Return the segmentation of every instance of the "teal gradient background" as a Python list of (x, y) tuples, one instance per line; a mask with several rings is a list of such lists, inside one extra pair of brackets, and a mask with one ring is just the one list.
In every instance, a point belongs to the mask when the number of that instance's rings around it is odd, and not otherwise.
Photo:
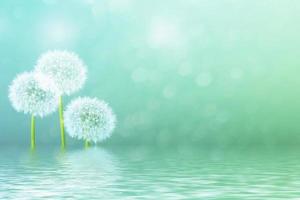
[[(300, 29), (300, 2), (292, 0), (254, 0), (250, 1), (228, 0), (180, 0), (176, 1), (142, 0), (67, 0), (63, 1), (53, 0), (12, 0), (5, 1), (1, 0), (0, 5), (0, 125), (2, 144), (28, 144), (30, 117), (14, 111), (9, 102), (7, 95), (8, 87), (16, 74), (33, 69), (36, 61), (44, 51), (56, 49), (66, 49), (78, 53), (88, 66), (88, 79), (83, 90), (69, 97), (64, 97), (65, 105), (78, 96), (98, 97), (108, 102), (114, 110), (118, 119), (117, 128), (111, 138), (104, 144), (111, 145), (149, 144), (167, 147), (177, 144), (218, 145), (224, 146), (239, 145), (297, 145), (300, 141), (299, 113), (300, 109), (299, 97), (300, 47), (299, 33)], [(59, 135), (58, 112), (42, 120), (37, 119), (37, 145), (59, 144)], [(69, 145), (80, 144), (67, 137)]]

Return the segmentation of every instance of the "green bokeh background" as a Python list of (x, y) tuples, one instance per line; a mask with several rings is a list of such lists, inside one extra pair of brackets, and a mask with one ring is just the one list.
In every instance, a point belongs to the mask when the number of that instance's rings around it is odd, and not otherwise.
[[(0, 5), (0, 127), (2, 144), (29, 144), (29, 117), (13, 110), (7, 97), (8, 86), (16, 74), (32, 69), (38, 57), (47, 50), (60, 49), (70, 50), (79, 54), (88, 66), (88, 79), (83, 90), (69, 97), (64, 98), (66, 104), (78, 96), (89, 96), (102, 98), (112, 106), (118, 118), (118, 124), (113, 136), (104, 144), (113, 145), (149, 144), (169, 147), (176, 144), (216, 145), (230, 146), (235, 145), (297, 145), (300, 141), (300, 105), (299, 101), (300, 43), (300, 2), (293, 0), (221, 0), (163, 0), (63, 0), (1, 0)], [(37, 121), (37, 145), (59, 144), (58, 112), (44, 119)], [(80, 144), (68, 137), (68, 144), (73, 145)]]

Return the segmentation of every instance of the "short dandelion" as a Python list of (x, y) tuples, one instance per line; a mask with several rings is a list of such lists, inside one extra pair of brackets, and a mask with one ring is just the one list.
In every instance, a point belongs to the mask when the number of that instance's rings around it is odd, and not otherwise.
[(97, 99), (95, 98), (81, 97), (72, 101), (68, 106), (66, 110), (64, 119), (65, 119), (66, 130), (71, 137), (85, 140), (87, 147), (91, 142), (95, 143), (103, 141), (110, 137), (115, 127), (116, 118), (111, 108), (103, 101)]
[(31, 72), (26, 72), (21, 74), (20, 74), (14, 79), (12, 83), (9, 87), (9, 99), (14, 109), (19, 112), (23, 112), (26, 114), (31, 114), (31, 148), (34, 149), (35, 147), (35, 116), (43, 117), (53, 112), (57, 109), (57, 101), (58, 97), (55, 93), (49, 90), (46, 90), (40, 87), (37, 80), (42, 80), (43, 78), (46, 83), (47, 78), (42, 76), (42, 75)]
[(64, 131), (63, 108), (62, 95), (69, 95), (77, 91), (82, 88), (86, 80), (86, 67), (82, 60), (73, 52), (54, 50), (56, 51), (49, 51), (43, 54), (38, 60), (35, 68), (35, 72), (43, 74), (50, 77), (53, 81), (54, 85), (51, 87), (46, 87), (52, 90), (57, 92), (59, 95), (58, 100), (59, 98), (59, 116), (60, 122), (61, 140), (61, 144), (64, 149), (65, 145), (65, 135)]

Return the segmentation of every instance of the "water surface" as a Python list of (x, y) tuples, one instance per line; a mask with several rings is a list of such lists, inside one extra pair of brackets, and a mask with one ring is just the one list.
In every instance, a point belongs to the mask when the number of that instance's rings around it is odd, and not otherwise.
[(205, 150), (195, 147), (170, 148), (166, 150), (153, 147), (130, 147), (122, 148), (118, 147), (81, 149), (69, 149), (63, 152), (57, 150), (39, 149), (35, 152), (31, 152), (26, 149), (2, 147), (0, 153), (0, 199), (295, 199), (300, 197), (300, 168), (299, 151), (291, 150), (250, 149), (244, 150), (240, 149), (232, 150)]

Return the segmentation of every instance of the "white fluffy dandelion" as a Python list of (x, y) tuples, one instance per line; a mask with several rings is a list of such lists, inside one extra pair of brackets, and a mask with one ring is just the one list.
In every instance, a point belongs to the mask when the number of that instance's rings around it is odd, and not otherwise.
[(34, 149), (35, 147), (35, 116), (43, 117), (55, 111), (57, 107), (58, 103), (57, 102), (58, 98), (57, 94), (49, 90), (46, 90), (40, 87), (37, 80), (43, 80), (47, 83), (47, 78), (40, 75), (41, 74), (36, 74), (32, 72), (26, 72), (17, 76), (9, 87), (9, 99), (14, 109), (19, 112), (23, 112), (26, 114), (32, 114), (31, 121), (31, 148)]
[(49, 51), (43, 54), (38, 60), (35, 69), (37, 73), (47, 76), (52, 80), (52, 84), (41, 84), (41, 86), (51, 90), (59, 94), (59, 115), (60, 121), (61, 139), (61, 143), (63, 149), (65, 146), (65, 135), (64, 131), (63, 110), (62, 95), (69, 95), (77, 91), (82, 88), (86, 80), (87, 73), (86, 67), (82, 60), (80, 59), (78, 55), (72, 52), (55, 50), (56, 51)]
[(23, 112), (26, 114), (30, 114), (36, 116), (43, 117), (53, 112), (57, 109), (58, 101), (58, 96), (53, 92), (40, 87), (37, 80), (41, 79), (39, 74), (36, 74), (32, 72), (27, 72), (20, 74), (14, 79), (12, 83), (9, 87), (9, 98), (14, 109), (19, 112)]
[(65, 95), (63, 94), (69, 95), (77, 91), (82, 88), (86, 80), (86, 67), (82, 60), (76, 54), (72, 52), (55, 50), (56, 51), (49, 51), (43, 54), (38, 60), (35, 68), (36, 72), (49, 76), (54, 82), (56, 87), (51, 87), (58, 91), (60, 95)]
[(93, 142), (95, 143), (100, 142), (106, 139), (111, 136), (112, 132), (115, 128), (116, 118), (111, 108), (103, 101), (93, 98), (83, 97), (85, 98), (78, 98), (72, 101), (68, 106), (66, 110), (64, 120), (65, 118), (66, 129), (70, 136), (79, 139), (83, 139), (89, 142)]

